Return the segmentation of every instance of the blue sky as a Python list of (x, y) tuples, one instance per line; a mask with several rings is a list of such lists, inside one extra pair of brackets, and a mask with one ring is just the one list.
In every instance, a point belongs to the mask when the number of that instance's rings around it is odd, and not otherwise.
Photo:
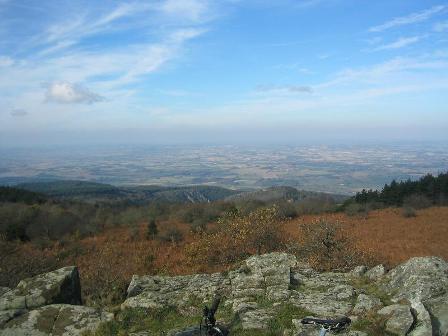
[(397, 0), (178, 0), (150, 1), (0, 0), (0, 140), (3, 144), (118, 142), (196, 143), (245, 141), (262, 142), (291, 142), (307, 140), (385, 141), (402, 140), (448, 140), (448, 4), (443, 1)]

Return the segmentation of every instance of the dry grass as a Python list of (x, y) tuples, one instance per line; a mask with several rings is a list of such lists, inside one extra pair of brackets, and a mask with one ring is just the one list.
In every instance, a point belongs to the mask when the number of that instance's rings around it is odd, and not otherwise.
[[(213, 272), (227, 270), (231, 265), (216, 265), (205, 263), (192, 264), (188, 262), (184, 249), (189, 243), (198, 241), (199, 237), (190, 232), (190, 225), (174, 222), (166, 222), (159, 225), (161, 235), (170, 228), (175, 227), (182, 231), (185, 240), (177, 244), (160, 240), (145, 240), (146, 223), (142, 223), (137, 234), (126, 228), (121, 227), (109, 229), (95, 236), (79, 240), (74, 240), (63, 245), (57, 244), (42, 249), (30, 243), (13, 245), (3, 244), (6, 251), (0, 259), (0, 270), (17, 275), (13, 280), (3, 284), (12, 286), (21, 278), (47, 271), (49, 267), (54, 268), (73, 264), (79, 267), (84, 298), (86, 303), (100, 305), (117, 303), (121, 301), (125, 290), (133, 274), (164, 274), (175, 275), (202, 272)], [(414, 256), (436, 255), (448, 259), (448, 207), (434, 207), (417, 211), (416, 217), (404, 218), (400, 208), (371, 211), (367, 218), (351, 217), (341, 213), (324, 215), (307, 215), (284, 223), (285, 238), (303, 241), (299, 224), (310, 223), (324, 217), (331, 222), (338, 221), (348, 237), (355, 247), (373, 256), (377, 260), (391, 267)]]
[[(392, 267), (414, 256), (425, 256), (432, 255), (441, 257), (448, 260), (448, 217), (448, 207), (433, 207), (416, 211), (416, 217), (404, 218), (400, 208), (393, 208), (371, 211), (367, 217), (350, 217), (342, 213), (330, 214), (324, 217), (330, 220), (340, 222), (357, 247), (363, 250), (372, 252), (378, 260)], [(313, 221), (323, 216), (304, 216), (287, 223), (288, 233), (292, 236), (299, 237), (299, 224)]]

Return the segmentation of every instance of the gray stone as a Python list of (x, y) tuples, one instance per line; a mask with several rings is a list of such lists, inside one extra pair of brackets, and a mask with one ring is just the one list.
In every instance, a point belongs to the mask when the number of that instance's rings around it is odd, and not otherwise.
[(216, 293), (228, 291), (230, 283), (223, 275), (219, 273), (213, 274), (202, 274), (183, 276), (170, 277), (166, 276), (138, 276), (134, 275), (127, 291), (128, 295), (126, 300), (122, 305), (122, 309), (129, 308), (162, 308), (171, 305), (181, 307), (189, 303), (189, 301), (198, 299), (203, 301), (210, 300)]
[(10, 288), (6, 287), (0, 287), (0, 296), (1, 296), (7, 292), (11, 290)]
[(16, 288), (5, 293), (0, 298), (0, 310), (21, 309), (31, 309), (54, 303), (81, 304), (81, 299), (79, 277), (77, 268), (73, 266), (59, 269), (55, 271), (43, 274), (20, 281)]
[(368, 312), (374, 309), (378, 308), (382, 306), (381, 300), (375, 297), (369, 296), (365, 294), (359, 294), (357, 298), (357, 301), (355, 306), (353, 309), (352, 313), (356, 315), (363, 314)]
[(376, 314), (387, 316), (386, 327), (386, 331), (394, 335), (403, 336), (407, 335), (412, 326), (414, 322), (414, 319), (409, 306), (396, 304), (382, 308)]
[(334, 296), (330, 295), (326, 292), (302, 292), (292, 291), (291, 296), (289, 300), (290, 303), (311, 313), (320, 316), (329, 316), (346, 315), (352, 310), (353, 306), (350, 301), (339, 301), (334, 299)]
[(368, 269), (367, 266), (356, 266), (350, 273), (350, 275), (355, 277), (359, 277), (364, 276)]
[(248, 311), (240, 315), (241, 323), (243, 330), (256, 329), (267, 329), (269, 321), (272, 319), (274, 312), (268, 309), (259, 309), (255, 310)]
[(431, 317), (433, 329), (433, 334), (439, 336), (448, 336), (448, 293), (445, 295), (427, 300), (424, 303), (424, 305), (428, 311)]
[(384, 266), (385, 265), (380, 264), (367, 271), (366, 271), (364, 275), (368, 278), (372, 280), (377, 280), (384, 276), (386, 274), (386, 270)]
[(355, 296), (356, 292), (353, 286), (349, 285), (338, 285), (334, 287), (333, 287), (328, 290), (329, 295), (333, 296), (335, 300), (349, 300)]
[(409, 260), (390, 271), (385, 277), (382, 285), (385, 290), (392, 294), (395, 300), (406, 299), (410, 301), (424, 301), (428, 299), (442, 295), (448, 291), (448, 265), (443, 259), (436, 257), (417, 257)]
[(414, 328), (409, 332), (409, 336), (433, 336), (433, 331), (431, 317), (429, 313), (424, 306), (420, 301), (415, 301), (411, 303), (415, 316), (416, 323)]
[(16, 309), (12, 309), (10, 310), (6, 310), (0, 311), (0, 328), (2, 328), (7, 322), (20, 315), (26, 312), (26, 310)]
[(0, 336), (57, 336), (77, 336), (89, 330), (95, 330), (101, 322), (109, 321), (113, 318), (113, 314), (103, 312), (97, 309), (87, 307), (62, 304), (57, 304), (53, 305), (48, 305), (28, 312), (8, 322), (0, 332)]

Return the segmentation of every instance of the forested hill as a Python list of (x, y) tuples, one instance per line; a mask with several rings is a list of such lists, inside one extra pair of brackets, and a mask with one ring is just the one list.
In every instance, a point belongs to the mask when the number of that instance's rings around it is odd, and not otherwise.
[(440, 173), (439, 175), (435, 176), (428, 174), (416, 181), (407, 180), (398, 182), (394, 180), (389, 184), (386, 184), (381, 191), (375, 190), (364, 190), (353, 197), (352, 201), (363, 204), (363, 203), (380, 202), (388, 205), (401, 206), (406, 199), (413, 196), (423, 196), (429, 201), (434, 204), (445, 204), (448, 200), (448, 172), (446, 173)]
[(40, 204), (46, 202), (46, 198), (45, 195), (31, 191), (16, 188), (12, 187), (6, 187), (0, 186), (0, 203), (6, 202), (15, 203), (36, 204)]
[(223, 199), (238, 192), (236, 191), (215, 186), (187, 186), (177, 187), (151, 186), (119, 187), (107, 184), (85, 181), (55, 181), (51, 182), (45, 182), (25, 183), (17, 185), (18, 188), (41, 193), (53, 198), (90, 201), (94, 202), (101, 201), (121, 201), (129, 203), (140, 204), (150, 201), (158, 201), (174, 203), (191, 203), (210, 202)]

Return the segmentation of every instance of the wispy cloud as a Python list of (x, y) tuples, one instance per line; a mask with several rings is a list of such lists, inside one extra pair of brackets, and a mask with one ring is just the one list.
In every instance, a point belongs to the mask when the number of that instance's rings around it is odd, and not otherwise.
[(446, 22), (439, 22), (434, 25), (433, 30), (436, 32), (443, 32), (448, 31), (448, 21), (444, 21)]
[(78, 84), (74, 84), (66, 82), (55, 82), (47, 85), (46, 99), (48, 102), (52, 102), (66, 104), (92, 104), (104, 100), (104, 98), (97, 94), (82, 86)]
[(10, 115), (14, 117), (23, 117), (29, 114), (28, 113), (25, 109), (16, 109), (18, 108), (14, 109), (10, 111)]
[(371, 32), (381, 32), (393, 28), (401, 26), (408, 25), (425, 21), (429, 19), (433, 16), (445, 10), (448, 6), (444, 5), (438, 5), (423, 11), (414, 13), (407, 16), (399, 17), (393, 19), (387, 22), (377, 26), (372, 27), (368, 30)]
[(260, 85), (256, 87), (256, 91), (266, 93), (291, 93), (295, 94), (300, 93), (308, 93), (308, 94), (313, 92), (313, 88), (309, 86), (293, 85)]
[(14, 60), (11, 58), (7, 56), (0, 56), (0, 67), (6, 67), (10, 66), (14, 64)]
[(414, 36), (412, 37), (400, 38), (397, 40), (391, 43), (379, 46), (376, 48), (372, 50), (376, 51), (386, 50), (395, 49), (399, 49), (414, 44), (418, 42), (422, 39), (422, 36)]

